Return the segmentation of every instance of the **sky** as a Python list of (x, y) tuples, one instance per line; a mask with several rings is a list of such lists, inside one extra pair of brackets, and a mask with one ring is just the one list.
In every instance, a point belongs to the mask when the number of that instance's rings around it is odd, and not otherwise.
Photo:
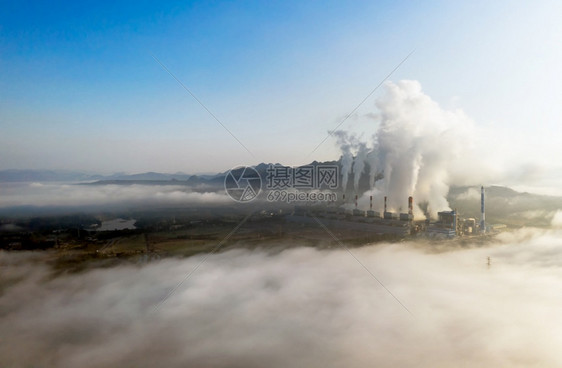
[[(61, 1), (51, 2), (3, 1), (0, 22), (0, 169), (42, 169), (75, 170), (100, 173), (157, 171), (194, 173), (223, 171), (234, 166), (271, 162), (293, 165), (339, 158), (340, 152), (333, 137), (311, 152), (409, 53), (413, 52), (388, 80), (416, 80), (426, 94), (446, 110), (461, 110), (473, 121), (479, 132), (478, 146), (482, 161), (497, 156), (502, 163), (520, 163), (520, 167), (555, 172), (562, 152), (557, 132), (562, 121), (561, 97), (562, 27), (557, 16), (562, 13), (560, 2), (484, 1), (463, 2), (437, 1), (416, 2), (390, 1), (274, 1), (136, 2)], [(377, 113), (376, 101), (384, 92), (383, 86), (375, 91), (340, 128), (369, 137), (377, 131), (377, 122), (364, 116)], [(158, 59), (204, 106), (198, 103), (154, 58)]]

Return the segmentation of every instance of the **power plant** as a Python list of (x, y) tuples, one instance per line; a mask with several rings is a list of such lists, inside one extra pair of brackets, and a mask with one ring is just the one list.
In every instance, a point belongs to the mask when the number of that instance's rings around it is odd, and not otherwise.
[(485, 204), (484, 187), (481, 186), (481, 217), (479, 222), (474, 218), (460, 218), (456, 209), (449, 211), (441, 211), (437, 213), (437, 220), (433, 221), (429, 219), (416, 221), (414, 217), (413, 204), (414, 199), (411, 195), (407, 199), (407, 212), (400, 213), (388, 211), (386, 195), (383, 200), (382, 213), (377, 211), (373, 210), (373, 196), (369, 196), (369, 210), (365, 211), (358, 208), (358, 196), (355, 194), (354, 209), (349, 209), (351, 204), (345, 202), (345, 195), (340, 203), (333, 202), (328, 205), (295, 206), (293, 214), (287, 217), (289, 221), (309, 223), (315, 223), (315, 218), (319, 218), (328, 227), (369, 232), (380, 234), (392, 234), (405, 237), (414, 235), (419, 236), (426, 236), (432, 238), (453, 238), (461, 236), (473, 236), (487, 233), (485, 221)]

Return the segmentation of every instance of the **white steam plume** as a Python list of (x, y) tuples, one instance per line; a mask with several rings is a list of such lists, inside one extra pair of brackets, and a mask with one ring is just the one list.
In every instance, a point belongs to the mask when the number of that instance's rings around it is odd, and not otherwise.
[(347, 188), (347, 184), (352, 167), (353, 163), (353, 158), (352, 151), (353, 145), (352, 141), (346, 132), (340, 131), (334, 132), (334, 136), (336, 136), (338, 144), (342, 152), (341, 164), (342, 186), (344, 194)]
[(354, 187), (356, 194), (358, 191), (360, 178), (364, 171), (366, 159), (368, 151), (365, 143), (359, 143), (359, 148), (358, 146), (357, 154), (354, 160), (353, 168), (354, 176)]
[[(467, 151), (473, 138), (473, 122), (461, 111), (446, 111), (422, 92), (420, 83), (416, 81), (401, 81), (397, 83), (389, 82), (385, 84), (386, 94), (377, 101), (379, 124), (373, 140), (370, 144), (370, 152), (363, 152), (360, 146), (349, 139), (350, 135), (340, 131), (338, 144), (348, 150), (358, 146), (354, 167), (361, 168), (368, 162), (371, 170), (369, 176), (372, 190), (364, 195), (387, 196), (389, 209), (394, 211), (406, 208), (407, 197), (413, 194), (416, 204), (414, 210), (416, 216), (424, 216), (417, 203), (426, 203), (429, 214), (434, 218), (438, 211), (450, 209), (446, 197), (450, 186), (449, 171), (459, 164), (462, 152), (466, 154), (465, 160), (469, 159)], [(383, 179), (375, 183), (375, 178), (378, 173), (383, 173)], [(382, 203), (382, 199), (377, 197), (377, 202)], [(351, 153), (346, 151), (348, 157)]]

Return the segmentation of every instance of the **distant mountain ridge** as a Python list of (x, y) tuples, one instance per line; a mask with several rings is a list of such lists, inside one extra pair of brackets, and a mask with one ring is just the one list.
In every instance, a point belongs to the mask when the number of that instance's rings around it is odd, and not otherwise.
[[(87, 182), (105, 180), (117, 181), (122, 180), (151, 181), (168, 181), (172, 180), (185, 181), (197, 175), (192, 175), (183, 173), (167, 174), (168, 173), (149, 172), (134, 174), (115, 173), (111, 175), (89, 174), (80, 171), (48, 170), (26, 170), (10, 169), (0, 171), (0, 182)], [(200, 177), (207, 179), (214, 177), (216, 175), (201, 175)]]
[[(155, 172), (149, 172), (133, 174), (116, 173), (111, 175), (89, 174), (80, 171), (48, 170), (24, 170), (10, 169), (10, 170), (0, 170), (0, 182), (92, 182), (100, 184), (155, 184), (163, 182), (183, 182), (189, 185), (194, 185), (209, 182), (223, 181), (228, 171), (215, 174), (210, 174), (196, 175), (181, 173), (172, 174)], [(267, 174), (267, 170), (271, 165), (280, 166), (285, 166), (278, 163), (274, 164), (270, 163), (262, 163), (253, 166), (264, 179)], [(315, 166), (321, 164), (335, 164), (340, 165), (338, 161), (319, 162), (315, 161), (308, 165)]]
[[(111, 185), (157, 185), (184, 186), (195, 192), (210, 192), (224, 190), (225, 177), (229, 171), (212, 175), (190, 175), (182, 173), (171, 174), (150, 172), (129, 175), (121, 173), (106, 176), (69, 171), (29, 170), (5, 170), (0, 172), (0, 182), (74, 182), (75, 184), (96, 186)], [(562, 210), (562, 197), (548, 196), (516, 191), (510, 188), (501, 186), (486, 186), (486, 218), (489, 223), (505, 223), (517, 226), (550, 226), (551, 221), (557, 212)], [(480, 185), (473, 186), (451, 186), (447, 198), (450, 208), (456, 208), (463, 217), (480, 218)], [(367, 174), (363, 174), (360, 178), (357, 191), (355, 190), (351, 172), (346, 192), (351, 199), (355, 193), (363, 193), (369, 189), (369, 179)], [(263, 180), (267, 179), (269, 165), (280, 166), (284, 165), (260, 163), (254, 166)], [(341, 168), (341, 161), (315, 162), (308, 165), (337, 165)], [(337, 191), (341, 193), (341, 187)], [(37, 209), (32, 207), (33, 212)]]
[(38, 170), (25, 170), (12, 169), (8, 170), (4, 170), (0, 171), (0, 182), (36, 182), (71, 181), (94, 180), (103, 176), (100, 175), (89, 175), (81, 172), (73, 171)]
[[(119, 185), (130, 185), (134, 184), (141, 185), (178, 185), (195, 186), (218, 187), (223, 187), (225, 178), (229, 171), (210, 175), (190, 175), (181, 176), (169, 174), (150, 173), (122, 176), (115, 178), (105, 178), (86, 184), (97, 185), (106, 185), (110, 184)], [(277, 163), (260, 163), (260, 164), (252, 166), (259, 174), (263, 181), (268, 177), (268, 170), (271, 166), (280, 167), (290, 167)], [(305, 166), (332, 165), (339, 165), (339, 161), (335, 161), (319, 162), (315, 161)], [(368, 178), (362, 181), (363, 184), (368, 183)]]

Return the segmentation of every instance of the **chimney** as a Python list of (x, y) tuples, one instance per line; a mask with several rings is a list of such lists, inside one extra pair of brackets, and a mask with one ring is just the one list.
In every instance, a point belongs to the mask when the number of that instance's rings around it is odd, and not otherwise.
[(373, 200), (373, 196), (371, 194), (370, 199), (370, 210), (372, 210), (373, 202), (372, 204)]
[(357, 194), (355, 197), (355, 208), (357, 208), (358, 204), (357, 202), (358, 198)]
[(387, 196), (385, 196), (384, 199), (384, 211), (386, 214), (387, 210)]
[(481, 232), (485, 232), (486, 231), (485, 218), (485, 193), (484, 188), (485, 187), (481, 186), (481, 213), (480, 230)]
[(413, 216), (413, 197), (411, 196), (409, 197), (408, 198), (408, 214)]
[(453, 228), (455, 232), (455, 235), (457, 235), (457, 212), (456, 207), (453, 211)]

